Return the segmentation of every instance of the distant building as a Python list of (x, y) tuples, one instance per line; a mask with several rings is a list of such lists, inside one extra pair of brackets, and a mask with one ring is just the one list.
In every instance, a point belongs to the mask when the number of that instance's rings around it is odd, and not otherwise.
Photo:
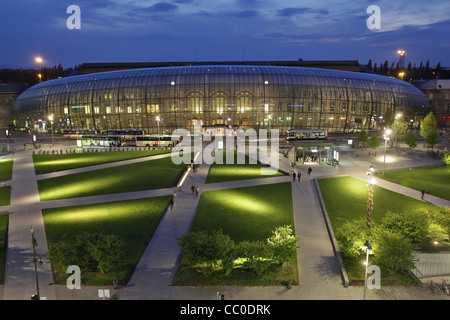
[(434, 79), (432, 80), (422, 80), (413, 82), (428, 98), (430, 102), (433, 112), (440, 126), (450, 126), (450, 79)]
[(20, 83), (4, 83), (0, 82), (0, 129), (4, 129), (8, 128), (10, 124), (10, 120), (11, 110), (14, 103), (16, 99), (22, 92), (26, 90), (29, 86), (28, 84)]
[(316, 68), (360, 72), (364, 72), (365, 71), (357, 60), (328, 60), (306, 61), (299, 59), (300, 60), (288, 61), (234, 61), (212, 62), (200, 62), (196, 61), (186, 62), (141, 62), (119, 63), (82, 63), (80, 70), (76, 73), (79, 75), (120, 70), (139, 69), (146, 68), (169, 67), (198, 66), (213, 65), (219, 66), (221, 65), (250, 66), (270, 66), (293, 67), (299, 67)]

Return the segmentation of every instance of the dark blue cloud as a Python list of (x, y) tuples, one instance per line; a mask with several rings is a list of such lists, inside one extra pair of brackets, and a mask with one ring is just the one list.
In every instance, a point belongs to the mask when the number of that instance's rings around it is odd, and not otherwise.
[(247, 18), (254, 17), (258, 15), (258, 12), (253, 10), (243, 10), (245, 11), (240, 11), (235, 14), (236, 17), (241, 18)]
[(168, 12), (172, 12), (179, 8), (178, 7), (178, 6), (174, 4), (170, 3), (163, 2), (159, 2), (149, 7), (147, 7), (143, 9), (142, 10), (148, 13), (155, 13)]
[(278, 16), (286, 17), (290, 17), (305, 14), (312, 14), (310, 13), (316, 14), (325, 15), (329, 14), (329, 11), (324, 9), (315, 10), (315, 9), (308, 8), (302, 7), (304, 8), (285, 8), (277, 11)]

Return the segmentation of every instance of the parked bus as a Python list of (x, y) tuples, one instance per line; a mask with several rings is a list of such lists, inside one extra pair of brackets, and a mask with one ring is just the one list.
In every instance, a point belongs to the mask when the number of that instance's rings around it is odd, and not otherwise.
[(135, 139), (136, 143), (136, 147), (173, 147), (179, 143), (180, 141), (180, 137), (178, 136), (164, 135), (143, 135), (141, 136), (136, 136)]
[(79, 138), (83, 135), (94, 135), (97, 133), (96, 130), (78, 129), (64, 129), (63, 132), (63, 138), (70, 139), (74, 140)]
[(77, 147), (82, 148), (108, 148), (124, 146), (125, 144), (121, 136), (101, 135), (82, 135), (77, 141)]
[(322, 140), (327, 139), (327, 132), (326, 130), (318, 129), (291, 129), (287, 131), (287, 135), (286, 139), (289, 140)]
[(130, 141), (134, 140), (135, 136), (140, 136), (145, 135), (145, 130), (139, 130), (141, 129), (136, 130), (126, 129), (109, 129), (103, 132), (106, 135), (122, 136), (123, 138), (124, 139)]

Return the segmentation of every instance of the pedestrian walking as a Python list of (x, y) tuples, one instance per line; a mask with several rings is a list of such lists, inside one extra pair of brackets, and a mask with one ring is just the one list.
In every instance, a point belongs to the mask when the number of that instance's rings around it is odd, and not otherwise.
[(195, 189), (195, 194), (197, 197), (199, 193), (199, 189), (198, 185)]
[(299, 171), (297, 175), (298, 182), (300, 183), (301, 175), (302, 175), (300, 171)]
[(296, 178), (296, 174), (294, 171), (292, 177), (293, 175), (293, 180), (295, 183)]
[(191, 188), (192, 193), (194, 196), (195, 190), (195, 185), (192, 185)]
[(173, 210), (174, 202), (174, 197), (173, 195), (170, 199), (169, 204), (170, 210)]
[(310, 175), (312, 171), (311, 167), (309, 167), (307, 173), (308, 171), (308, 175)]
[(421, 193), (422, 194), (421, 199), (424, 199), (425, 191), (426, 190), (422, 190)]

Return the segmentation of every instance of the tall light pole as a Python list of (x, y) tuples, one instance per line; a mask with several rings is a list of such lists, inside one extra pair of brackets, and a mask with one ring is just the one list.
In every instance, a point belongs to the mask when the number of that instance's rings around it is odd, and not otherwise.
[(404, 67), (404, 63), (406, 54), (405, 50), (403, 50), (401, 49), (397, 51), (397, 53), (399, 56), (399, 68), (403, 69)]
[(373, 188), (375, 184), (375, 181), (373, 175), (373, 173), (374, 169), (372, 165), (369, 172), (367, 172), (367, 176), (369, 177), (368, 188), (369, 192), (367, 204), (367, 220), (366, 224), (368, 229), (368, 236), (367, 240), (364, 245), (367, 247), (366, 253), (365, 270), (364, 293), (363, 299), (365, 300), (366, 299), (367, 277), (367, 272), (369, 261), (369, 254), (372, 247), (370, 243), (370, 232), (371, 216), (373, 208)]
[(33, 226), (30, 226), (30, 230), (32, 239), (33, 257), (34, 266), (35, 274), (36, 291), (36, 295), (34, 295), (33, 294), (32, 299), (36, 300), (40, 300), (39, 286), (38, 282), (37, 267), (37, 263), (36, 252), (37, 242), (34, 236), (34, 231)]
[(387, 141), (390, 139), (389, 136), (391, 132), (391, 130), (389, 129), (387, 129), (385, 134), (384, 135), (384, 142), (385, 140), (384, 147), (384, 160), (383, 171), (383, 175), (384, 175), (386, 163), (386, 153)]
[(38, 57), (34, 60), (38, 63), (38, 70), (39, 68), (38, 74), (39, 82), (42, 82), (41, 66), (41, 64), (43, 61), (44, 60), (40, 57)]

